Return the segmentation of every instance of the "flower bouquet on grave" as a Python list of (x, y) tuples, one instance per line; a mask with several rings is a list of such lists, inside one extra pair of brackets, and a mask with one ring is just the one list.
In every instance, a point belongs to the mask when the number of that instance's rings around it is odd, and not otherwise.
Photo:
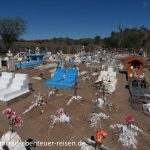
[(124, 133), (126, 129), (130, 129), (133, 124), (134, 124), (135, 120), (133, 116), (131, 115), (127, 115), (125, 118), (125, 124), (122, 126), (121, 131), (123, 133)]
[(125, 120), (127, 127), (130, 127), (132, 123), (133, 124), (134, 124), (135, 120), (133, 116), (131, 115), (127, 115), (129, 116), (126, 116)]
[(34, 95), (34, 101), (36, 102), (34, 102), (37, 107), (38, 105), (39, 110), (40, 108), (40, 113), (43, 114), (44, 113), (43, 106), (47, 104), (47, 101), (44, 100), (44, 95), (40, 95), (42, 94), (40, 92), (39, 95)]
[(82, 142), (81, 149), (83, 150), (87, 149), (90, 150), (99, 149), (102, 150), (100, 149), (106, 150), (110, 150), (110, 148), (107, 148), (109, 147), (103, 145), (103, 141), (106, 139), (107, 135), (108, 135), (106, 131), (102, 129), (101, 129), (97, 131), (96, 132), (96, 137), (92, 136), (91, 135), (91, 139), (87, 138), (84, 139), (84, 142)]
[(21, 126), (23, 122), (20, 116), (17, 116), (16, 113), (9, 108), (5, 108), (7, 109), (3, 110), (3, 114), (8, 118), (9, 124), (11, 127), (11, 131), (14, 132), (16, 127), (20, 127)]
[(107, 132), (105, 130), (99, 129), (101, 130), (96, 131), (96, 141), (95, 139), (96, 143), (96, 146), (98, 146), (102, 145), (104, 140), (107, 136)]
[(133, 116), (131, 115), (127, 115), (129, 116), (125, 117), (125, 120), (126, 124), (118, 124), (110, 125), (110, 128), (113, 129), (119, 129), (120, 133), (119, 132), (119, 137), (118, 141), (122, 143), (122, 145), (128, 149), (137, 149), (137, 142), (138, 144), (137, 138), (139, 133), (145, 134), (138, 126), (134, 125), (135, 120)]
[(53, 128), (56, 124), (56, 123), (61, 122), (66, 123), (70, 123), (70, 117), (69, 117), (64, 113), (64, 109), (63, 108), (59, 108), (56, 112), (56, 114), (55, 115), (51, 115), (52, 125), (49, 127)]

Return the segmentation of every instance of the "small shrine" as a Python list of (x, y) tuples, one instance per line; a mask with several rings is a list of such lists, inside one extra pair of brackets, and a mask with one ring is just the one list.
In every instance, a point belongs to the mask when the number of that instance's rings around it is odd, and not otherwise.
[(145, 66), (146, 66), (150, 63), (148, 61), (142, 58), (137, 56), (132, 56), (134, 57), (130, 57), (122, 60), (123, 64), (126, 66), (127, 70), (127, 74), (128, 80), (133, 77), (144, 78), (143, 70)]

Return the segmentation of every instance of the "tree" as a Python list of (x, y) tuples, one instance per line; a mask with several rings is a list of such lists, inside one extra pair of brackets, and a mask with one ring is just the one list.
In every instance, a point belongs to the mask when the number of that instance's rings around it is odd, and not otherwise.
[(89, 46), (90, 44), (90, 47), (93, 43), (95, 41), (91, 38), (81, 38), (83, 39), (79, 39), (78, 42), (81, 44), (79, 45)]
[(101, 40), (101, 37), (99, 36), (95, 36), (94, 41), (95, 44), (99, 44)]
[(111, 37), (117, 35), (117, 32), (113, 31), (111, 33)]
[(23, 19), (19, 18), (0, 18), (0, 35), (5, 45), (7, 50), (12, 46), (14, 42), (18, 40), (21, 34), (22, 35), (26, 30), (26, 23)]
[(105, 38), (103, 41), (104, 43), (107, 47), (116, 48), (118, 47), (119, 39), (115, 37), (107, 37), (109, 38)]

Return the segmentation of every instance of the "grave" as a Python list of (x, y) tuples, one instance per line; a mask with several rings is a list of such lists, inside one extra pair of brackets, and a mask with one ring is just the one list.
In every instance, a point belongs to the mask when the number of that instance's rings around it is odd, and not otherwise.
[[(17, 132), (13, 132), (9, 131), (1, 137), (0, 142), (1, 140), (0, 146), (0, 150), (5, 150), (6, 149), (11, 150), (27, 150), (24, 145), (23, 142), (22, 142), (20, 137)], [(5, 147), (5, 149), (3, 148)]]
[(101, 71), (99, 76), (95, 83), (96, 84), (100, 83), (98, 82), (104, 82), (102, 83), (106, 86), (105, 87), (109, 94), (113, 93), (116, 89), (117, 80), (116, 76), (116, 72), (112, 70), (114, 69), (112, 67), (108, 67), (108, 70), (106, 71)]
[(2, 67), (2, 58), (0, 58), (0, 70)]
[(0, 80), (5, 83), (0, 85), (2, 86), (2, 87), (0, 91), (0, 100), (4, 102), (7, 102), (13, 99), (29, 92), (28, 81), (28, 75), (26, 74), (22, 74), (16, 73), (13, 77), (13, 72), (11, 77), (10, 75), (12, 74), (6, 72), (4, 73), (2, 73), (2, 78), (1, 76)]
[(29, 61), (19, 62), (15, 64), (15, 65), (17, 69), (20, 69), (23, 68), (21, 69), (30, 68), (36, 67), (44, 63), (43, 56), (44, 58), (44, 55), (39, 53), (39, 52), (34, 53), (36, 54), (31, 54), (27, 55), (27, 60)]

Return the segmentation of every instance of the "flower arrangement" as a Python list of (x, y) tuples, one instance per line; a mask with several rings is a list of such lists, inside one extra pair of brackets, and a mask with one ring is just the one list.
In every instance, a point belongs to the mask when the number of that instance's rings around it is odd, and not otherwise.
[(119, 137), (118, 141), (122, 143), (122, 145), (126, 147), (126, 149), (131, 149), (133, 150), (137, 149), (137, 145), (138, 143), (137, 138), (139, 133), (145, 134), (144, 133), (139, 127), (132, 124), (129, 125), (131, 126), (129, 126), (125, 124), (114, 124), (109, 126), (111, 127), (109, 128), (114, 129), (119, 129)]
[(63, 108), (59, 108), (58, 110), (57, 108), (56, 115), (59, 119), (63, 114), (64, 116), (64, 109)]
[(61, 122), (66, 123), (70, 123), (70, 117), (67, 116), (64, 111), (64, 108), (59, 108), (58, 110), (57, 108), (55, 115), (51, 115), (51, 117), (50, 117), (52, 121), (52, 125), (49, 127), (53, 128), (56, 124), (56, 123)]
[(13, 132), (15, 127), (20, 127), (21, 126), (23, 122), (21, 117), (16, 115), (16, 113), (9, 108), (5, 108), (7, 109), (3, 110), (3, 114), (8, 118), (9, 122), (9, 123), (11, 126), (11, 131)]
[(99, 129), (101, 130), (96, 131), (96, 143), (98, 144), (102, 144), (104, 139), (107, 137), (107, 132), (105, 130)]
[(128, 149), (137, 149), (137, 142), (138, 144), (137, 138), (139, 133), (145, 134), (144, 133), (138, 126), (134, 125), (135, 119), (132, 115), (127, 115), (125, 118), (125, 120), (126, 124), (118, 124), (110, 125), (110, 128), (113, 129), (119, 129), (120, 133), (119, 132), (119, 137), (118, 141), (122, 143), (122, 145), (126, 147)]
[(126, 121), (127, 125), (130, 125), (134, 123), (135, 121), (134, 117), (132, 115), (128, 115), (125, 119), (125, 123)]

